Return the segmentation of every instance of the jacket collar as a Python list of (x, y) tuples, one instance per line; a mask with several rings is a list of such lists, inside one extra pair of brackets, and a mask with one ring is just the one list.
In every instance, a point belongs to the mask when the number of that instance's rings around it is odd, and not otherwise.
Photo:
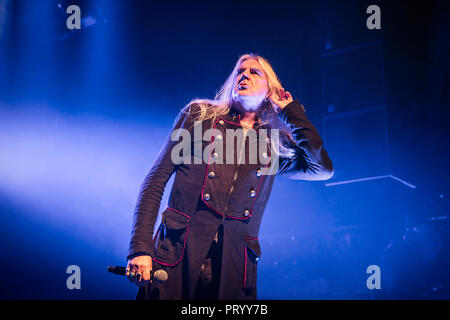
[[(242, 112), (233, 107), (231, 107), (229, 112), (227, 113), (229, 114), (222, 115), (223, 119), (236, 125), (241, 126), (240, 121), (240, 120), (242, 116)], [(255, 129), (261, 126), (261, 118), (258, 117), (258, 115), (257, 114), (258, 119), (254, 124), (253, 127)]]

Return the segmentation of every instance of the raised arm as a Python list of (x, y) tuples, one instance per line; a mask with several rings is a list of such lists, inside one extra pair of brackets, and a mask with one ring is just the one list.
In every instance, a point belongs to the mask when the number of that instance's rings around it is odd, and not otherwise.
[(305, 109), (297, 100), (293, 100), (289, 92), (285, 92), (281, 99), (274, 95), (271, 98), (272, 102), (278, 109), (278, 116), (291, 130), (294, 141), (290, 147), (294, 149), (296, 155), (292, 158), (281, 158), (278, 173), (283, 174), (292, 179), (313, 180), (325, 180), (329, 179), (333, 176), (334, 172), (332, 163), (324, 147), (323, 142), (316, 129), (306, 116)]

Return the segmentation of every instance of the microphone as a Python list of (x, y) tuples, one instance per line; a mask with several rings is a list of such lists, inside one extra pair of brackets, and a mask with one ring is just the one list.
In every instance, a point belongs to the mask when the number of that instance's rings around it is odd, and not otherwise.
[[(150, 272), (150, 278), (152, 281), (156, 281), (158, 282), (163, 283), (168, 280), (168, 275), (166, 271), (159, 269), (161, 270), (156, 270), (155, 273), (152, 269)], [(113, 274), (125, 276), (126, 272), (126, 267), (116, 266), (108, 266), (108, 272), (115, 273)]]

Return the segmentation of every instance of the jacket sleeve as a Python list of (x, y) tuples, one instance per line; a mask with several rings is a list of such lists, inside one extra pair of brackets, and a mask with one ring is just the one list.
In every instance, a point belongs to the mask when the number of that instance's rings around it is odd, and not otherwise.
[(292, 135), (294, 139), (290, 146), (294, 150), (295, 154), (293, 158), (280, 158), (279, 169), (278, 173), (283, 174), (292, 179), (313, 180), (325, 180), (329, 179), (333, 176), (334, 172), (332, 163), (324, 147), (323, 142), (316, 129), (306, 116), (304, 107), (296, 99), (281, 110), (278, 114), (278, 118), (291, 129)]
[(175, 129), (188, 128), (191, 118), (191, 108), (188, 106), (181, 110), (174, 122), (172, 129), (158, 155), (150, 171), (145, 178), (140, 188), (136, 206), (134, 212), (130, 244), (127, 258), (129, 259), (139, 255), (147, 255), (154, 256), (153, 230), (159, 212), (162, 196), (167, 183), (177, 166), (171, 159), (171, 152), (173, 147), (179, 141), (172, 141), (171, 136)]

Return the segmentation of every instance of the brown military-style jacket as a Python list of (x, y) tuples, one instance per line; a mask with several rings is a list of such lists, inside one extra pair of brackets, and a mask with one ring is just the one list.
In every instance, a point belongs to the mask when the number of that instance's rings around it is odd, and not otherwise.
[[(268, 173), (269, 166), (276, 169), (275, 174), (284, 174), (294, 179), (315, 180), (326, 180), (333, 175), (332, 163), (324, 148), (322, 139), (307, 117), (303, 106), (296, 99), (275, 115), (281, 123), (290, 128), (292, 135), (289, 146), (296, 154), (292, 157), (279, 157), (278, 168), (267, 162), (266, 158), (275, 159), (270, 147), (272, 136), (263, 134), (270, 131), (268, 126), (255, 123), (256, 140), (246, 138), (241, 145), (228, 134), (241, 127), (239, 113), (232, 108), (228, 114), (204, 121), (200, 124), (203, 134), (210, 128), (211, 138), (194, 134), (200, 128), (195, 125), (195, 105), (188, 106), (180, 112), (166, 141), (141, 187), (134, 215), (132, 234), (128, 258), (141, 254), (147, 254), (153, 257), (153, 270), (164, 269), (168, 274), (168, 280), (163, 283), (153, 282), (145, 295), (153, 299), (193, 299), (202, 264), (219, 227), (223, 228), (222, 266), (220, 276), (219, 299), (257, 299), (256, 287), (257, 267), (261, 252), (258, 239), (260, 224), (276, 175)], [(173, 152), (182, 139), (173, 141), (181, 136), (172, 133), (182, 128), (191, 134), (190, 148), (183, 151), (183, 163), (173, 163)], [(153, 232), (163, 193), (167, 182), (174, 172), (175, 176), (167, 207), (162, 211), (162, 222), (154, 236)], [(250, 161), (250, 151), (256, 142), (259, 146), (257, 161)], [(226, 145), (233, 142), (233, 152), (229, 155), (226, 151)], [(223, 148), (210, 148), (213, 142), (222, 143)], [(203, 161), (198, 159), (200, 148)], [(142, 288), (138, 296), (143, 295)]]

